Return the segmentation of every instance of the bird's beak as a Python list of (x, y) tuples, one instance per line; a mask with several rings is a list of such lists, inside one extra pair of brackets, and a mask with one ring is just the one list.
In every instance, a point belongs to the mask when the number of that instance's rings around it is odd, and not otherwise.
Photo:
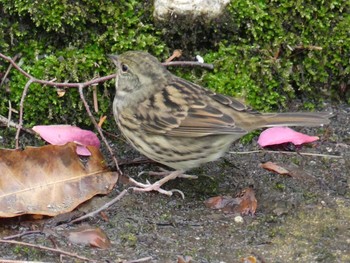
[(111, 59), (114, 64), (118, 67), (118, 56), (116, 55), (110, 54), (106, 55)]

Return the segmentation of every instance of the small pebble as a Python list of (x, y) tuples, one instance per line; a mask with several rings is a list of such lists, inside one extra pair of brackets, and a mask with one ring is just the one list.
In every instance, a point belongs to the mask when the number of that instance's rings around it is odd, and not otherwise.
[(235, 222), (238, 223), (243, 223), (244, 221), (243, 217), (241, 216), (236, 216), (234, 219)]

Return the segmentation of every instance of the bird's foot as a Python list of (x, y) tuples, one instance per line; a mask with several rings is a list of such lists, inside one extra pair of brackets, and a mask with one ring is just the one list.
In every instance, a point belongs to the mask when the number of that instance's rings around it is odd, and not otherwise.
[[(159, 168), (160, 170), (160, 172), (149, 171), (149, 172), (144, 171), (138, 174), (138, 176), (140, 176), (144, 174), (149, 174), (147, 175), (153, 176), (166, 177), (170, 175), (172, 173), (177, 171), (170, 171), (163, 168)], [(182, 171), (181, 174), (178, 175), (177, 178), (196, 179), (199, 177), (195, 175), (184, 174)]]
[(138, 192), (142, 192), (157, 191), (162, 194), (164, 194), (170, 196), (175, 192), (179, 193), (184, 200), (184, 196), (185, 197), (182, 191), (177, 189), (167, 190), (162, 189), (161, 186), (167, 182), (181, 176), (183, 172), (179, 170), (174, 171), (166, 173), (164, 178), (161, 179), (152, 184), (147, 181), (147, 183), (145, 184), (138, 182), (135, 180), (131, 178), (129, 178), (130, 182), (136, 186), (137, 187), (133, 187), (133, 190)]

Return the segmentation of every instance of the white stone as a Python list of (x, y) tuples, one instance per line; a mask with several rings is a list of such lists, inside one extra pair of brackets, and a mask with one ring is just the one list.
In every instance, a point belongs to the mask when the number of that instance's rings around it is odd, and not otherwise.
[(162, 20), (168, 16), (185, 15), (189, 15), (193, 17), (204, 16), (210, 18), (214, 18), (220, 15), (226, 6), (231, 0), (170, 0), (154, 0), (154, 17), (158, 20)]
[(238, 223), (244, 223), (244, 220), (242, 216), (235, 216), (234, 219), (235, 222)]

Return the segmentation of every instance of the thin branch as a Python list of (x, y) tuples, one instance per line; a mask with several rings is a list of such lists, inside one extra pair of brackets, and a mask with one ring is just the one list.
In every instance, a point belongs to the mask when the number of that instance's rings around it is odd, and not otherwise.
[(19, 137), (20, 131), (22, 127), (23, 123), (23, 109), (24, 101), (28, 91), (29, 87), (33, 82), (33, 80), (31, 77), (26, 84), (23, 90), (21, 99), (20, 103), (19, 120), (18, 126), (15, 139), (16, 143), (16, 149), (20, 148), (19, 147)]
[(90, 110), (90, 108), (86, 100), (85, 99), (83, 91), (83, 86), (79, 86), (79, 94), (82, 101), (84, 105), (88, 115), (98, 132), (101, 138), (105, 144), (116, 166), (117, 170), (120, 175), (122, 175), (122, 172), (119, 167), (118, 162), (113, 152), (113, 151), (105, 137), (101, 128), (97, 123), (95, 119)]
[(89, 213), (85, 215), (75, 219), (69, 222), (69, 224), (74, 223), (76, 223), (95, 216), (102, 211), (106, 210), (107, 209), (115, 203), (119, 201), (121, 199), (127, 194), (128, 190), (129, 189), (124, 189), (119, 195), (98, 209)]
[(342, 159), (343, 157), (344, 156), (335, 155), (321, 154), (313, 153), (297, 152), (283, 151), (279, 151), (261, 150), (252, 150), (254, 151), (237, 152), (231, 151), (228, 153), (233, 154), (241, 155), (245, 154), (262, 153), (268, 153), (287, 154), (296, 155), (309, 156), (324, 157), (331, 158)]
[(99, 262), (96, 260), (94, 260), (80, 256), (76, 254), (61, 250), (62, 249), (57, 249), (39, 245), (23, 242), (12, 240), (6, 240), (0, 239), (0, 243), (14, 244), (17, 245), (31, 247), (38, 249), (52, 252), (65, 255), (71, 257), (86, 261), (91, 262)]
[(167, 67), (172, 66), (181, 66), (198, 67), (196, 66), (211, 70), (215, 69), (214, 68), (213, 64), (210, 64), (193, 61), (173, 61), (169, 62), (166, 62), (162, 63), (162, 65)]
[(33, 77), (22, 69), (21, 68), (21, 67), (16, 64), (14, 60), (10, 57), (8, 57), (4, 55), (1, 53), (0, 52), (0, 57), (6, 60), (7, 61), (9, 61), (13, 66), (15, 68), (19, 71), (25, 76), (28, 78), (33, 78)]
[[(0, 123), (2, 123), (7, 126), (9, 127), (13, 127), (19, 129), (20, 125), (16, 123), (12, 121), (11, 121), (5, 117), (4, 117), (0, 115)], [(30, 134), (34, 135), (36, 134), (32, 129), (23, 127), (21, 129)]]
[(293, 47), (296, 49), (304, 49), (313, 50), (317, 50), (319, 51), (323, 49), (323, 48), (319, 46), (307, 45), (301, 45)]
[[(6, 79), (7, 79), (8, 74), (9, 74), (11, 69), (13, 66), (14, 65), (10, 64), (5, 74), (4, 75), (0, 84), (0, 87), (4, 84)], [(15, 62), (19, 56), (19, 54), (16, 54), (13, 58), (12, 60)]]
[(37, 235), (35, 234), (45, 235), (45, 233), (43, 233), (43, 232), (39, 230), (34, 230), (36, 231), (27, 231), (19, 233), (14, 235), (8, 236), (1, 238), (4, 240), (9, 240), (13, 239), (18, 238), (29, 235)]
[[(0, 53), (0, 57), (11, 63), (15, 69), (16, 68), (19, 71), (25, 76), (30, 79), (35, 83), (39, 83), (39, 84), (58, 87), (71, 88), (79, 88), (80, 86), (85, 87), (110, 80), (116, 77), (116, 74), (112, 74), (107, 76), (96, 78), (92, 80), (86, 82), (78, 83), (64, 83), (42, 80), (38, 79), (26, 72), (19, 66), (15, 62), (14, 60)], [(214, 68), (212, 64), (188, 61), (177, 61), (173, 62), (163, 63), (161, 64), (167, 67), (170, 66), (192, 66), (190, 67), (198, 66), (203, 68), (212, 69)]]
[(123, 263), (137, 263), (144, 262), (154, 259), (150, 256), (148, 257), (146, 257), (134, 260), (129, 260)]
[(32, 80), (32, 82), (37, 83), (44, 85), (59, 87), (70, 88), (79, 88), (80, 86), (85, 87), (94, 84), (107, 81), (116, 77), (116, 74), (109, 75), (104, 77), (97, 78), (86, 82), (80, 83), (62, 83), (50, 81), (42, 80), (38, 79), (26, 72), (12, 59), (0, 53), (0, 57), (11, 63), (13, 66), (15, 68), (23, 74), (23, 75)]

